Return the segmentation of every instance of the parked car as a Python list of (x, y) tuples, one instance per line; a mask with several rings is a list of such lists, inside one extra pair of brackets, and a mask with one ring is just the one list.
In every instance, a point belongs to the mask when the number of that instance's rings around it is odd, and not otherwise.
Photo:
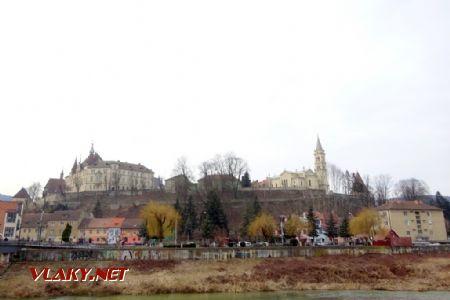
[(251, 246), (251, 242), (245, 241), (240, 241), (238, 244), (239, 247), (249, 247)]
[(269, 245), (269, 243), (264, 241), (265, 242), (258, 242), (254, 244), (254, 246), (259, 247), (268, 247)]

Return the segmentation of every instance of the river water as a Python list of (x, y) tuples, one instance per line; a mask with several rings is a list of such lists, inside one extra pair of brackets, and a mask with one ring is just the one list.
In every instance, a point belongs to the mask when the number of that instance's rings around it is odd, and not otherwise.
[(229, 300), (304, 300), (314, 299), (327, 300), (362, 299), (367, 300), (378, 299), (397, 300), (446, 300), (450, 299), (450, 292), (409, 292), (403, 291), (399, 292), (383, 291), (301, 291), (299, 292), (277, 292), (255, 293), (248, 293), (228, 294), (224, 293), (212, 294), (171, 294), (148, 296), (127, 296), (93, 297), (67, 297), (45, 298), (39, 298), (39, 300), (117, 300)]

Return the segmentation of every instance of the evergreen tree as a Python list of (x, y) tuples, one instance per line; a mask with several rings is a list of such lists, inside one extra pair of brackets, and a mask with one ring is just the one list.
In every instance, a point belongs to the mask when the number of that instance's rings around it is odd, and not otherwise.
[(450, 220), (450, 201), (448, 201), (445, 197), (444, 198), (438, 190), (435, 197), (436, 205), (443, 210), (444, 217), (446, 220)]
[(251, 187), (251, 183), (250, 176), (247, 170), (242, 177), (241, 182), (242, 187)]
[(205, 238), (213, 238), (214, 236), (214, 225), (210, 219), (208, 215), (204, 215), (206, 216), (203, 218), (201, 227), (202, 235)]
[(93, 213), (94, 217), (97, 218), (101, 218), (103, 214), (100, 202), (98, 201), (97, 201), (92, 213)]
[(71, 233), (72, 227), (71, 225), (67, 223), (65, 228), (62, 233), (62, 241), (67, 242), (69, 242)]
[(261, 206), (258, 200), (258, 196), (255, 196), (252, 202), (247, 203), (246, 210), (243, 217), (243, 222), (241, 226), (241, 235), (246, 237), (249, 225), (253, 220), (261, 211)]
[(210, 191), (207, 196), (207, 200), (205, 206), (205, 215), (203, 219), (202, 230), (203, 236), (205, 237), (212, 238), (215, 230), (224, 230), (228, 232), (228, 223), (227, 218), (223, 209), (221, 201), (216, 191)]
[(329, 238), (332, 239), (333, 239), (338, 236), (338, 230), (336, 226), (336, 222), (332, 213), (330, 211), (329, 219), (328, 217), (327, 224), (327, 233)]
[(183, 233), (187, 235), (190, 240), (192, 237), (193, 232), (197, 227), (198, 226), (197, 217), (195, 206), (193, 202), (192, 196), (189, 196), (188, 201), (184, 209), (182, 214), (183, 220)]
[(345, 217), (342, 221), (342, 222), (339, 228), (339, 236), (345, 238), (347, 238), (351, 236), (349, 228), (349, 221), (347, 217)]
[(313, 208), (310, 208), (308, 212), (307, 218), (310, 229), (309, 232), (309, 236), (310, 236), (314, 238), (318, 236), (318, 232), (317, 220), (314, 214)]

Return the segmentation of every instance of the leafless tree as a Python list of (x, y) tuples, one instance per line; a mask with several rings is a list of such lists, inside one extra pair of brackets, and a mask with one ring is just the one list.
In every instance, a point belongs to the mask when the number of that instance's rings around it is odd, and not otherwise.
[(392, 179), (390, 175), (388, 174), (383, 174), (376, 176), (374, 182), (375, 195), (377, 203), (377, 205), (381, 205), (385, 203), (389, 197), (391, 192), (392, 186)]
[(77, 194), (77, 199), (79, 199), (79, 194), (82, 184), (82, 179), (79, 173), (75, 173), (73, 176), (73, 181)]
[(224, 157), (223, 161), (223, 165), (225, 166), (227, 174), (225, 175), (229, 175), (232, 182), (231, 183), (233, 188), (235, 199), (237, 196), (237, 192), (240, 185), (240, 179), (244, 173), (244, 172), (248, 171), (248, 166), (245, 160), (237, 156), (233, 153), (227, 153)]
[(193, 175), (192, 170), (189, 165), (186, 157), (182, 156), (182, 157), (178, 158), (174, 168), (172, 172), (174, 176), (178, 176), (175, 179), (175, 191), (178, 197), (183, 201), (187, 201), (189, 193), (191, 186), (191, 180), (193, 180)]
[(429, 193), (429, 190), (427, 185), (423, 180), (419, 180), (415, 178), (411, 178), (409, 179), (405, 179), (401, 180), (396, 184), (395, 191), (397, 196), (410, 201), (414, 200), (418, 200), (418, 198), (425, 195)]
[(342, 193), (344, 189), (344, 172), (337, 166), (331, 163), (327, 163), (328, 169), (328, 171), (329, 181), (331, 185), (331, 190), (336, 193)]
[(104, 178), (105, 191), (109, 191), (110, 187), (110, 178), (109, 180), (108, 175), (105, 175)]
[(119, 171), (118, 169), (113, 171), (111, 176), (112, 184), (114, 188), (116, 191), (120, 190), (120, 186), (121, 176), (120, 169)]
[[(210, 189), (214, 182), (222, 189), (230, 187), (233, 192), (235, 197), (237, 196), (237, 192), (240, 185), (240, 179), (245, 172), (249, 170), (247, 162), (243, 159), (230, 152), (222, 156), (218, 154), (212, 159), (204, 162), (200, 164), (199, 169), (202, 176), (203, 184), (206, 189)], [(217, 175), (213, 180), (211, 175)]]
[(225, 160), (220, 154), (217, 154), (214, 158), (210, 160), (210, 163), (212, 167), (214, 174), (219, 175), (226, 175), (227, 173), (227, 168)]
[[(31, 201), (31, 203), (35, 203), (40, 196), (42, 191), (42, 187), (40, 183), (38, 182), (34, 182), (32, 185), (27, 188), (27, 191), (30, 197)], [(29, 206), (29, 202), (24, 205)]]
[(202, 177), (204, 178), (208, 176), (213, 174), (213, 167), (211, 162), (209, 161), (203, 161), (199, 166), (200, 177)]
[(174, 168), (172, 172), (173, 174), (173, 176), (182, 175), (186, 177), (187, 179), (192, 180), (194, 179), (192, 170), (188, 163), (188, 161), (186, 157), (184, 156), (178, 158)]
[(343, 181), (343, 188), (344, 194), (348, 195), (352, 193), (353, 183), (353, 179), (348, 170), (346, 170), (344, 174)]

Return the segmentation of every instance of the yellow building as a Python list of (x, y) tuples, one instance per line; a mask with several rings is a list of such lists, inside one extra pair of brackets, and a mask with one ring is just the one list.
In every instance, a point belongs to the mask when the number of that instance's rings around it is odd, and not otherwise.
[(20, 230), (20, 240), (33, 241), (45, 240), (46, 229), (47, 225), (47, 214), (42, 212), (43, 213), (27, 213), (23, 215)]
[(447, 240), (447, 234), (442, 210), (439, 208), (427, 205), (419, 201), (391, 201), (377, 208), (377, 209), (382, 218), (384, 227), (394, 230), (399, 236), (411, 237), (412, 241), (420, 240), (441, 241)]
[(298, 189), (302, 190), (311, 189), (316, 189), (328, 191), (329, 187), (328, 181), (327, 168), (325, 156), (325, 153), (320, 142), (320, 138), (317, 138), (316, 148), (314, 152), (315, 162), (315, 170), (308, 169), (301, 172), (295, 171), (296, 172), (288, 171), (283, 171), (279, 176), (268, 178), (271, 188), (288, 189)]
[(28, 213), (23, 215), (22, 220), (22, 225), (20, 231), (20, 239), (31, 241), (37, 241), (60, 242), (62, 241), (62, 233), (68, 223), (72, 228), (70, 238), (70, 242), (76, 242), (79, 235), (79, 225), (86, 214), (80, 210), (66, 210), (64, 211), (56, 211), (52, 213)]
[(79, 226), (82, 220), (87, 214), (80, 210), (66, 210), (62, 211), (57, 211), (48, 214), (47, 221), (46, 233), (45, 237), (47, 241), (58, 242), (62, 242), (62, 233), (68, 224), (72, 226), (70, 237), (70, 242), (76, 242), (79, 235)]

